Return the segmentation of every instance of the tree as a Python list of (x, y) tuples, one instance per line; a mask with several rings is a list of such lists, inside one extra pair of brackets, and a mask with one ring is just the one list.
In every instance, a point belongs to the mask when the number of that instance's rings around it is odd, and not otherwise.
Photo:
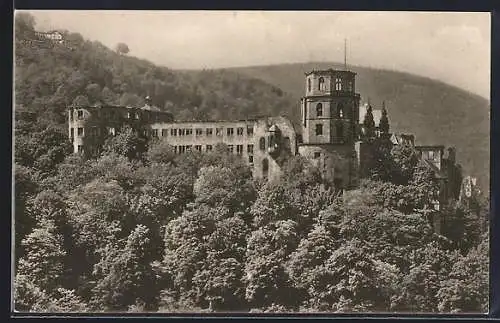
[(308, 288), (310, 297), (309, 304), (314, 308), (319, 310), (341, 312), (352, 311), (361, 312), (366, 311), (381, 310), (388, 309), (389, 299), (384, 297), (382, 281), (378, 275), (377, 266), (372, 256), (365, 249), (362, 242), (356, 239), (354, 239), (345, 243), (340, 247), (332, 252), (331, 256), (322, 265), (318, 267), (312, 272), (313, 278), (311, 283)]
[(413, 262), (408, 271), (401, 279), (399, 283), (399, 291), (396, 297), (393, 298), (394, 308), (399, 311), (424, 312), (438, 312), (438, 294), (441, 283), (447, 279), (454, 262), (456, 261), (457, 254), (448, 251), (440, 247), (438, 243), (434, 242), (426, 246), (413, 251), (410, 254)]
[(35, 195), (38, 190), (38, 184), (36, 182), (30, 169), (16, 164), (14, 165), (15, 177), (15, 202), (14, 206), (15, 212), (15, 244), (16, 264), (19, 257), (23, 255), (23, 250), (21, 242), (26, 235), (31, 232), (36, 223), (33, 212), (31, 210), (31, 200)]
[(136, 130), (128, 126), (124, 126), (117, 135), (109, 138), (105, 141), (103, 149), (104, 154), (114, 153), (126, 157), (130, 160), (142, 160), (144, 157), (144, 155), (147, 151), (148, 143), (147, 139), (143, 136)]
[(171, 146), (167, 141), (163, 140), (157, 140), (151, 142), (148, 148), (147, 155), (147, 161), (154, 163), (162, 163), (166, 164), (169, 163), (173, 163), (176, 157), (172, 144)]
[(392, 158), (394, 161), (395, 167), (393, 170), (393, 174), (392, 179), (393, 183), (403, 185), (407, 185), (412, 178), (415, 166), (418, 164), (419, 159), (413, 146), (410, 144), (403, 143), (394, 146), (391, 152)]
[(271, 307), (275, 305), (279, 305), (291, 310), (298, 308), (301, 299), (293, 296), (298, 292), (293, 287), (293, 285), (285, 269), (285, 261), (297, 246), (299, 241), (296, 229), (297, 224), (291, 220), (285, 220), (271, 223), (253, 231), (247, 242), (247, 249), (246, 253), (247, 261), (245, 267), (246, 298), (252, 307), (264, 309)]
[(372, 138), (375, 134), (375, 124), (371, 105), (368, 105), (367, 111), (364, 117), (363, 123), (364, 131), (365, 131), (364, 135), (368, 138)]
[(245, 211), (249, 205), (254, 199), (255, 192), (250, 181), (243, 181), (233, 172), (228, 168), (209, 166), (200, 169), (198, 177), (193, 186), (193, 192), (196, 198), (195, 201), (198, 203), (204, 203), (213, 207), (218, 206), (225, 206), (234, 211)]
[(39, 222), (36, 228), (22, 240), (22, 245), (26, 251), (25, 254), (19, 261), (16, 274), (28, 277), (39, 286), (41, 290), (44, 290), (50, 293), (60, 287), (64, 266), (64, 258), (66, 253), (63, 247), (63, 238), (58, 232), (53, 220), (44, 220)]
[(25, 12), (19, 11), (15, 13), (15, 31), (16, 39), (19, 37), (26, 37), (33, 36), (35, 28), (36, 23), (35, 19), (33, 15), (27, 12)]
[(139, 107), (143, 105), (143, 99), (138, 96), (139, 95), (132, 93), (126, 92), (121, 95), (121, 96), (119, 100), (119, 105), (122, 106)]
[(95, 83), (92, 83), (86, 86), (86, 92), (89, 102), (93, 104), (99, 102), (101, 99), (101, 90), (100, 85)]
[(165, 254), (162, 264), (162, 281), (164, 281), (164, 308), (171, 308), (177, 303), (189, 304), (193, 307), (205, 307), (214, 302), (216, 308), (229, 308), (233, 306), (240, 307), (244, 301), (243, 286), (241, 282), (244, 264), (245, 242), (247, 227), (243, 220), (237, 216), (232, 216), (227, 208), (212, 208), (206, 205), (200, 205), (191, 211), (185, 211), (182, 216), (168, 223), (165, 235)]
[(94, 272), (98, 279), (98, 283), (94, 289), (93, 303), (105, 310), (124, 310), (133, 305), (138, 304), (144, 304), (146, 310), (152, 310), (156, 308), (158, 292), (156, 290), (154, 273), (151, 266), (152, 261), (150, 243), (150, 230), (139, 224), (129, 235), (125, 240), (119, 240), (112, 241), (103, 248), (98, 251), (101, 255), (101, 261), (95, 265)]
[(389, 133), (390, 128), (389, 127), (389, 122), (387, 114), (387, 111), (384, 104), (383, 110), (382, 108), (382, 113), (379, 124), (379, 129), (384, 136), (387, 136)]
[(439, 300), (438, 307), (439, 311), (455, 313), (460, 312), (480, 312), (485, 313), (488, 311), (489, 287), (489, 262), (488, 258), (489, 254), (488, 242), (488, 238), (486, 235), (481, 243), (476, 247), (470, 250), (466, 256), (462, 256), (454, 263), (451, 271), (447, 279), (442, 280), (440, 288), (437, 294), (437, 299)]
[(118, 54), (123, 55), (128, 54), (130, 50), (127, 44), (121, 42), (116, 45), (115, 49)]

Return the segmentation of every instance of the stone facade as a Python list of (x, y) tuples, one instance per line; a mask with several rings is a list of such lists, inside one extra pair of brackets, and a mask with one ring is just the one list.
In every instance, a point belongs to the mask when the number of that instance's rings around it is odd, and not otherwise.
[(301, 100), (302, 136), (303, 141), (299, 144), (299, 153), (314, 161), (320, 168), (333, 167), (334, 179), (337, 187), (344, 188), (351, 188), (356, 187), (358, 180), (358, 157), (355, 144), (359, 137), (359, 109), (360, 95), (355, 92), (355, 73), (348, 71), (331, 70), (312, 71), (306, 74), (306, 84), (305, 95)]
[(378, 138), (387, 138), (393, 145), (410, 144), (435, 172), (442, 184), (440, 200), (458, 194), (449, 190), (450, 163), (454, 165), (455, 153), (451, 151), (448, 159), (443, 159), (443, 146), (414, 146), (414, 135), (398, 135), (389, 133), (389, 123), (385, 106), (380, 110), (374, 110), (370, 104), (360, 105), (360, 96), (356, 91), (355, 72), (329, 69), (305, 73), (305, 94), (301, 99), (301, 114), (300, 129), (295, 129), (291, 121), (285, 117), (269, 117), (247, 120), (227, 121), (175, 121), (172, 115), (152, 106), (150, 98), (146, 98), (146, 105), (141, 108), (114, 106), (68, 107), (69, 136), (73, 144), (74, 152), (97, 152), (108, 136), (117, 134), (122, 126), (127, 125), (135, 129), (145, 136), (161, 138), (173, 146), (174, 151), (179, 154), (192, 150), (203, 152), (210, 151), (220, 142), (228, 145), (229, 150), (241, 156), (252, 168), (254, 177), (272, 180), (280, 176), (284, 160), (288, 156), (301, 155), (310, 160), (323, 171), (331, 173), (336, 187), (342, 189), (351, 189), (356, 188), (361, 178), (368, 177), (370, 162), (373, 158), (374, 141)]

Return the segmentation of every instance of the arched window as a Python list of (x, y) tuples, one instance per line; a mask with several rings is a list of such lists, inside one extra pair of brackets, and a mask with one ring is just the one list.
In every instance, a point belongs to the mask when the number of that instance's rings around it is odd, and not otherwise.
[(269, 169), (269, 163), (267, 158), (265, 158), (264, 160), (263, 158), (262, 165), (263, 177), (266, 178), (268, 177)]
[(312, 91), (311, 90), (311, 80), (309, 77), (307, 80), (308, 88), (308, 92)]
[(344, 110), (343, 106), (344, 105), (340, 104), (338, 106), (338, 114), (337, 112), (338, 118), (343, 118), (344, 113), (343, 109)]
[(265, 138), (263, 137), (261, 137), (259, 141), (259, 146), (260, 150), (265, 150), (266, 143), (265, 142)]
[(322, 135), (323, 135), (323, 125), (321, 124), (316, 124), (316, 127), (315, 132), (317, 136)]
[(320, 77), (318, 83), (318, 90), (322, 91), (324, 90), (325, 82), (324, 78), (322, 77)]
[(337, 91), (341, 91), (342, 89), (342, 79), (340, 77), (336, 77), (335, 82), (335, 90)]
[(323, 115), (322, 103), (318, 103), (316, 106), (316, 108), (317, 116), (319, 117)]

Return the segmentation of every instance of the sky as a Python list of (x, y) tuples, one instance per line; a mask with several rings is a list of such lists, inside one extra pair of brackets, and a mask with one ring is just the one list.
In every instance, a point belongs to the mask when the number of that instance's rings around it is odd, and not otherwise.
[(112, 48), (119, 42), (125, 42), (130, 48), (130, 54), (175, 69), (193, 69), (309, 62), (344, 62), (344, 39), (347, 39), (347, 64), (358, 65), (407, 72), (440, 80), (488, 98), (490, 97), (490, 13), (424, 12), (397, 12), (281, 11), (29, 11), (35, 16), (38, 30), (63, 29), (80, 33), (86, 38), (99, 41)]

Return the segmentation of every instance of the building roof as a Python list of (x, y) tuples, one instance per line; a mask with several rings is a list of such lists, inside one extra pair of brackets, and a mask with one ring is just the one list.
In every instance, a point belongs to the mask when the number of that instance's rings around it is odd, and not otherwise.
[(444, 150), (445, 148), (445, 146), (443, 145), (418, 145), (420, 146), (415, 146), (415, 149), (420, 150)]
[[(375, 124), (378, 128), (382, 114), (382, 110), (373, 109), (373, 106), (372, 108), (372, 112)], [(359, 122), (362, 123), (367, 112), (368, 106), (369, 105), (365, 103), (365, 104), (359, 107)]]
[(140, 108), (143, 110), (154, 111), (161, 112), (161, 111), (158, 107), (147, 104)]

